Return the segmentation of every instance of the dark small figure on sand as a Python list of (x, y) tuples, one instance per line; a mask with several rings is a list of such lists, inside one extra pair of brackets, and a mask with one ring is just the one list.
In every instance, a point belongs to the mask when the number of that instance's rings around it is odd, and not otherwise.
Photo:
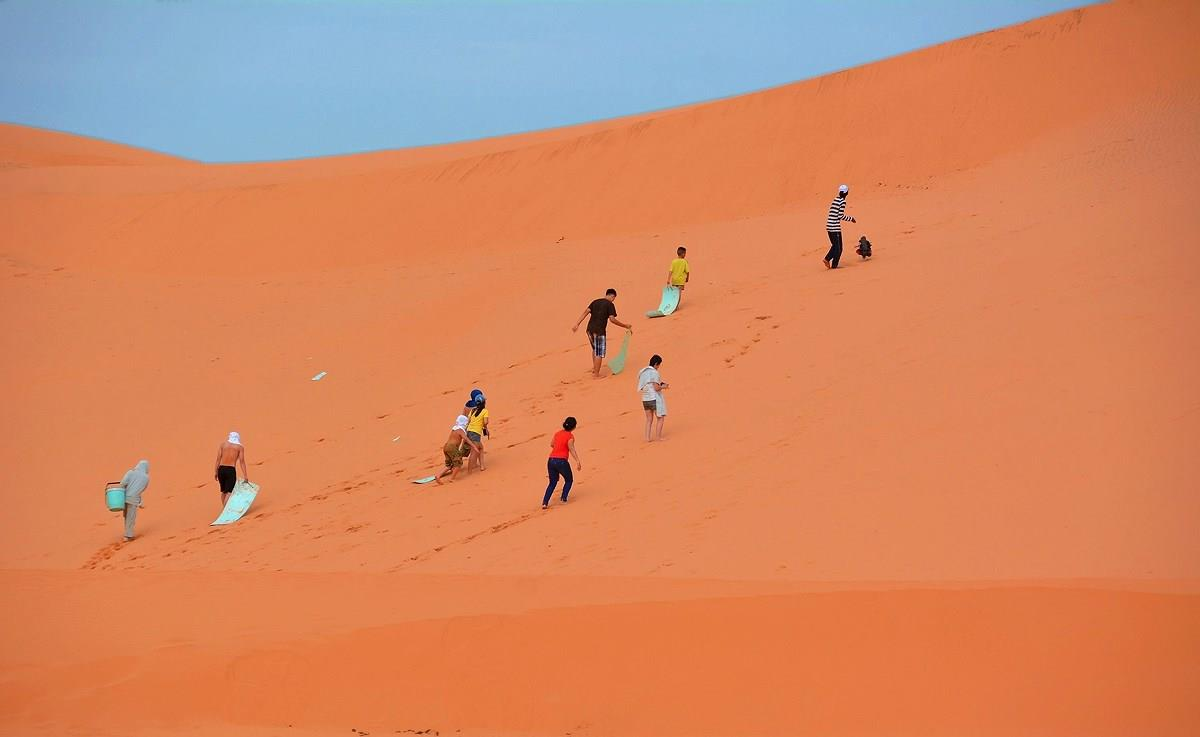
[(869, 240), (865, 236), (861, 236), (855, 252), (864, 260), (871, 258), (872, 254), (872, 246)]

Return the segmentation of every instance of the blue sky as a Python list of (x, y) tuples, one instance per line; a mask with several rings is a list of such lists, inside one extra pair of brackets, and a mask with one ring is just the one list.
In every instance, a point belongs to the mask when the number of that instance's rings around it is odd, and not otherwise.
[(206, 161), (238, 161), (289, 158), (439, 143), (584, 122), (737, 94), (822, 74), (1084, 4), (1081, 0), (641, 0), (85, 0), (0, 0), (0, 120), (90, 135)]

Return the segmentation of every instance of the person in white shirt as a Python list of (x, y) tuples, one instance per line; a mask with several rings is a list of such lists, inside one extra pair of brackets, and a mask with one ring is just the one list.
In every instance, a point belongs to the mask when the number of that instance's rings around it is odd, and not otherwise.
[(645, 438), (648, 443), (653, 440), (652, 431), (656, 415), (658, 420), (657, 433), (657, 439), (662, 440), (666, 413), (665, 400), (661, 392), (668, 388), (669, 384), (662, 380), (659, 370), (663, 360), (661, 356), (656, 354), (651, 357), (648, 366), (643, 368), (638, 375), (638, 389), (641, 395), (642, 403), (646, 418), (645, 429)]

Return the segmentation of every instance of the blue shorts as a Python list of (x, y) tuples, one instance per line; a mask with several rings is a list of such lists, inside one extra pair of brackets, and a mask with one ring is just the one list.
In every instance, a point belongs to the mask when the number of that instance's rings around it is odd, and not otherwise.
[(603, 358), (606, 356), (606, 335), (604, 334), (595, 335), (589, 334), (589, 337), (593, 351), (594, 357)]

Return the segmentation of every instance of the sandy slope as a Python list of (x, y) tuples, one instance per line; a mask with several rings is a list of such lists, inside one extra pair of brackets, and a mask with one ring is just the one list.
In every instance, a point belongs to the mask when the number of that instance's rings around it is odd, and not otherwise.
[[(295, 162), (210, 166), (28, 128), (0, 127), (0, 235), (6, 404), (3, 451), (11, 493), (0, 552), (6, 593), (0, 728), (19, 733), (314, 734), (422, 729), (481, 734), (1194, 734), (1200, 722), (1192, 695), (1200, 684), (1200, 545), (1196, 544), (1200, 342), (1196, 195), (1200, 190), (1200, 11), (1188, 2), (1120, 2), (1044, 19), (808, 82), (682, 110), (460, 145)], [(656, 351), (673, 386), (667, 443), (644, 446), (631, 375), (591, 382), (586, 350), (568, 328), (588, 300), (614, 285), (624, 318), (652, 307), (675, 243), (687, 242), (695, 276), (679, 315), (635, 324), (634, 366)], [(471, 385), (487, 387), (495, 420), (489, 471), (443, 490), (406, 484), (433, 467), (449, 422)], [(216, 531), (212, 452), (227, 429), (241, 430), (264, 496), (243, 524)], [(821, 269), (823, 208), (840, 180), (852, 182), (851, 208), (879, 257), (830, 274)], [(576, 414), (585, 468), (568, 507), (538, 510), (547, 438), (565, 414)], [(98, 489), (142, 456), (152, 460), (152, 481), (137, 543), (121, 548)]]

